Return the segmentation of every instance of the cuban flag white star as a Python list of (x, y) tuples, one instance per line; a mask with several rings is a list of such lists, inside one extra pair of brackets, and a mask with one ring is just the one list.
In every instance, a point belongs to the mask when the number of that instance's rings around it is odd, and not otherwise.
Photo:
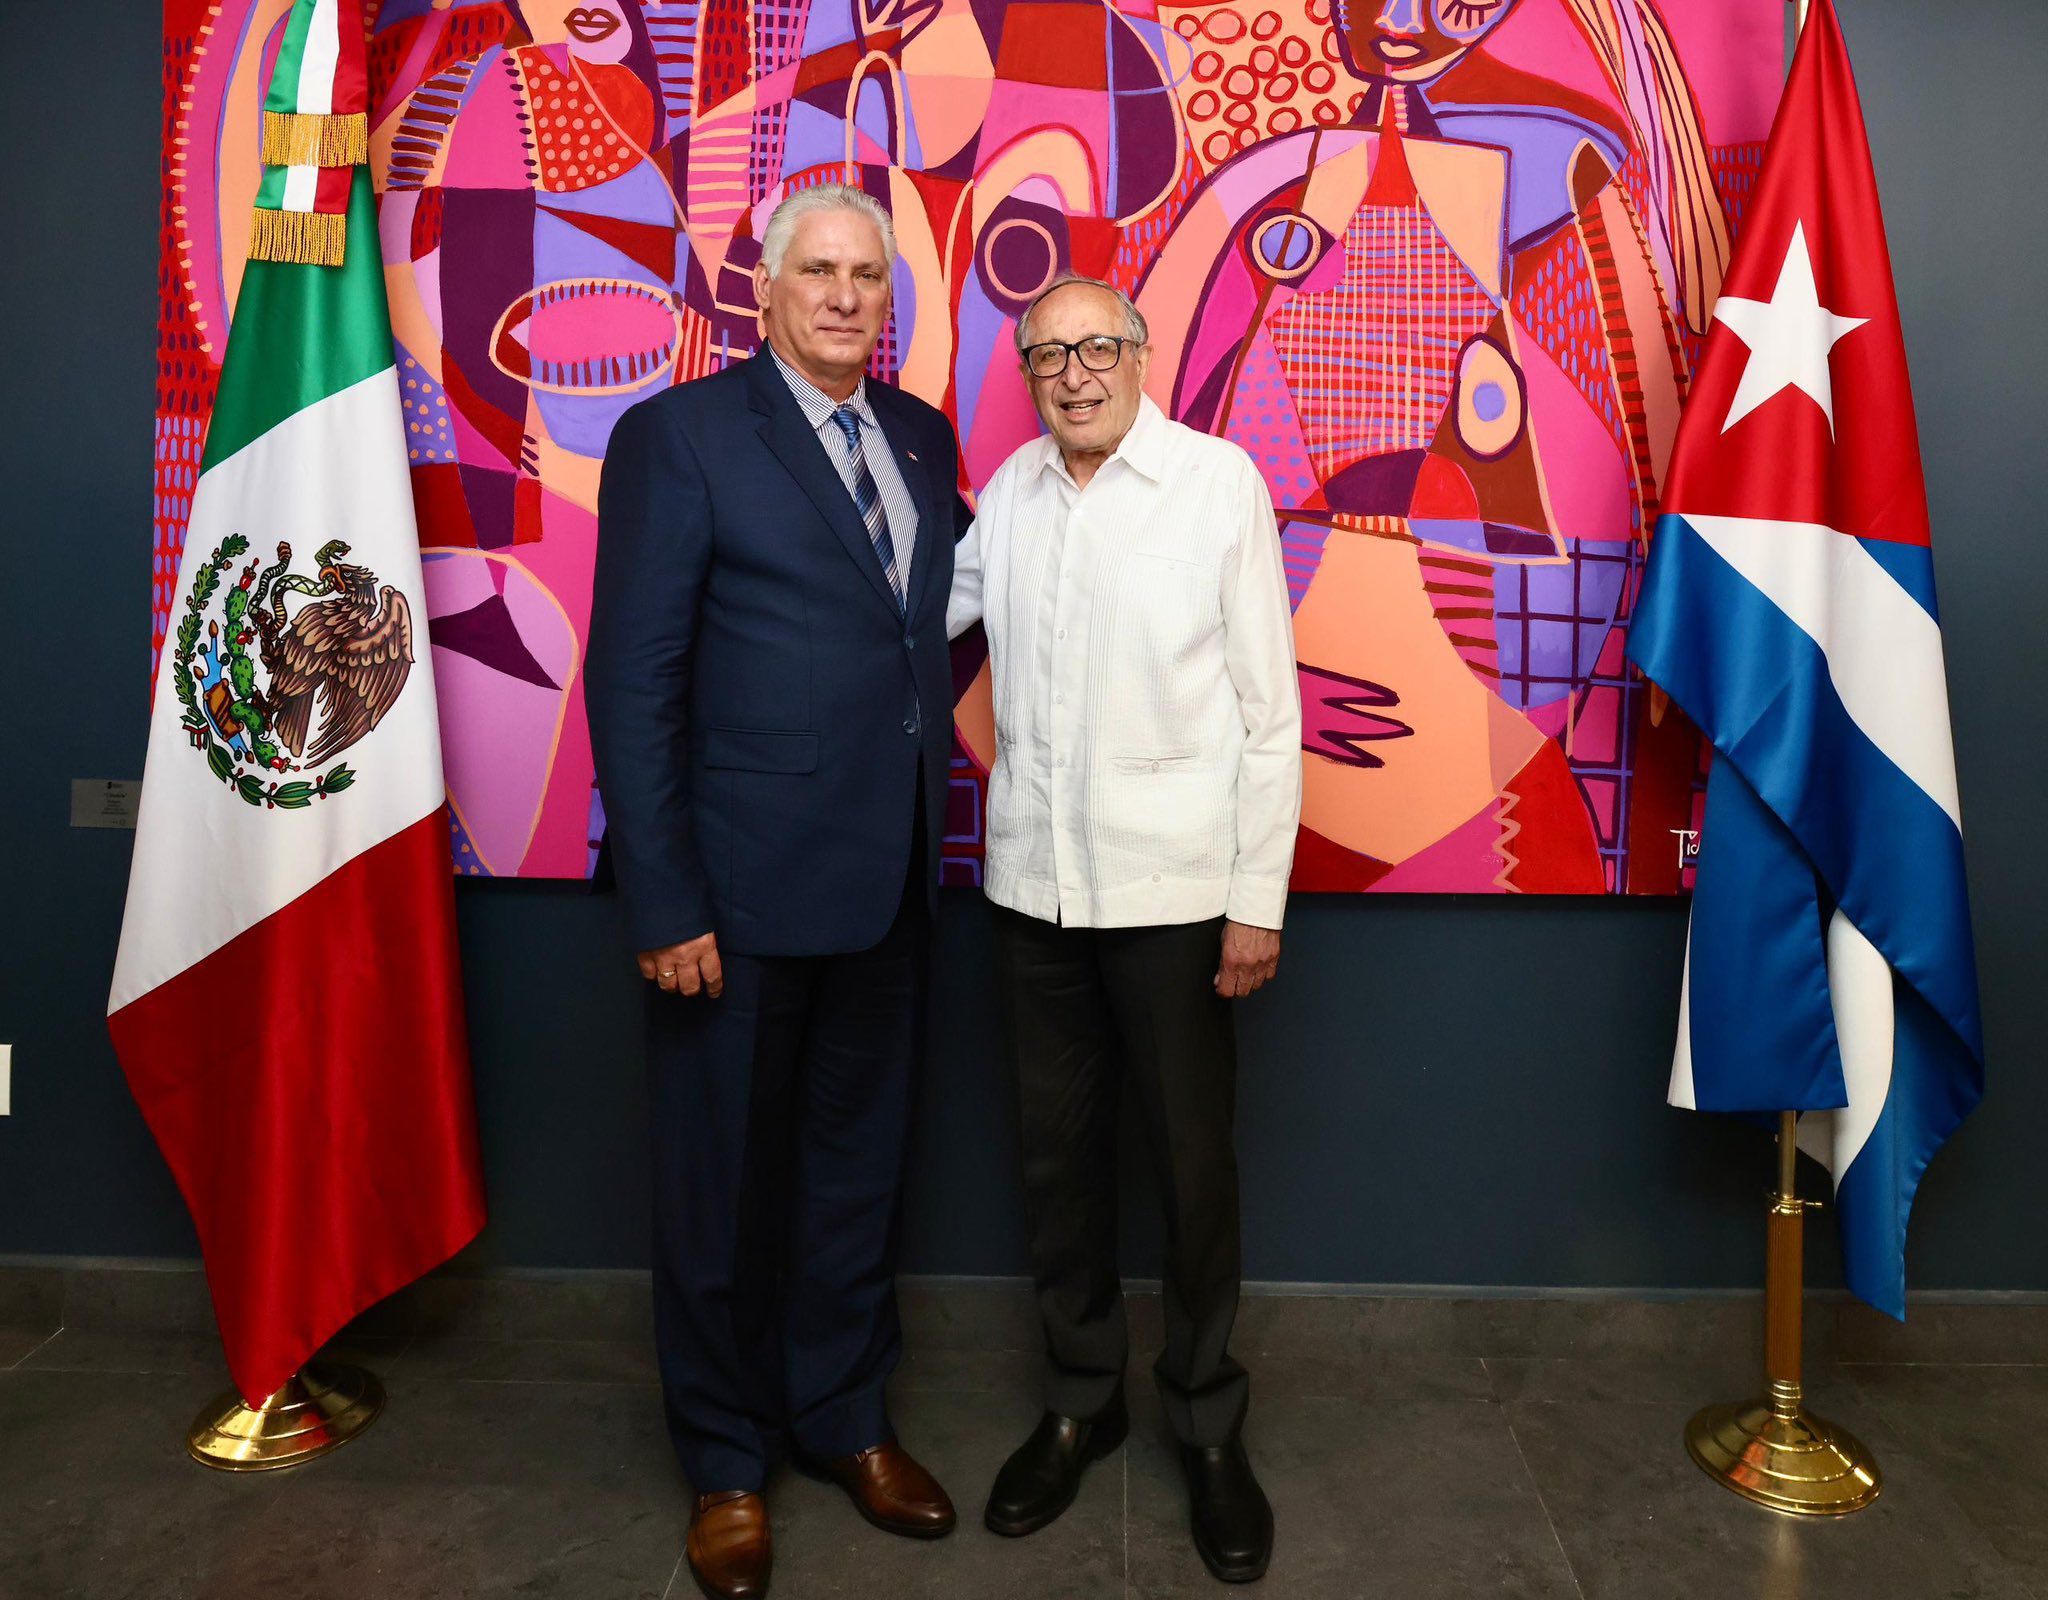
[(1833, 433), (1832, 387), (1829, 359), (1834, 345), (1868, 320), (1836, 314), (1821, 304), (1802, 223), (1795, 223), (1788, 251), (1769, 302), (1723, 294), (1714, 313), (1739, 337), (1750, 353), (1721, 431), (1725, 434), (1746, 416), (1785, 389), (1797, 388), (1818, 403)]

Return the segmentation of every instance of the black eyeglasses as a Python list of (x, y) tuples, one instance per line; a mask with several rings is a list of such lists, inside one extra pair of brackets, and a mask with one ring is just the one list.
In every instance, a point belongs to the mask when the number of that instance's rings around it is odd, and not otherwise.
[(1065, 372), (1072, 358), (1077, 355), (1086, 370), (1098, 372), (1110, 371), (1118, 365), (1123, 346), (1139, 342), (1128, 338), (1097, 335), (1074, 342), (1047, 342), (1030, 345), (1022, 353), (1027, 370), (1034, 376), (1043, 379), (1057, 378)]

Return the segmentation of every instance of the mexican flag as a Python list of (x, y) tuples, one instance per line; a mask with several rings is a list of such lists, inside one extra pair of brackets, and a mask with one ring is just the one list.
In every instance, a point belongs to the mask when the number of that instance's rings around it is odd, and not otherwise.
[(354, 1315), (449, 1257), (485, 1220), (453, 912), (449, 836), (419, 550), (372, 192), (356, 128), (364, 110), (360, 0), (297, 0), (284, 32), (267, 102), (265, 158), (305, 162), (266, 173), (183, 551), (171, 632), (158, 665), (140, 819), (108, 1015), (115, 1050), (196, 1223), (230, 1372), (244, 1399), (259, 1404)]

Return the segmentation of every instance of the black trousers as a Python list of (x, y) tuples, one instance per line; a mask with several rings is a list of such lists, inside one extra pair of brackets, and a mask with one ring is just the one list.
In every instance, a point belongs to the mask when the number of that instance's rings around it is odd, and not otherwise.
[(725, 992), (717, 1000), (648, 993), (648, 1042), (654, 1185), (654, 1289), (657, 1344), (669, 1429), (682, 1467), (696, 1492), (755, 1489), (790, 1447), (815, 1460), (831, 1460), (892, 1439), (883, 1389), (902, 1348), (894, 1285), (904, 1168), (927, 1008), (929, 945), (921, 807), (901, 906), (889, 933), (871, 950), (829, 957), (764, 958), (722, 951)]
[(1018, 1096), (1029, 1243), (1047, 1346), (1046, 1404), (1061, 1415), (1089, 1419), (1107, 1406), (1123, 1379), (1129, 1341), (1117, 1264), (1116, 1151), (1120, 1107), (1126, 1100), (1147, 1127), (1168, 1231), (1162, 1277), (1165, 1347), (1154, 1369), (1169, 1422), (1182, 1442), (1218, 1445), (1236, 1435), (1247, 1405), (1249, 1377), (1226, 1350), (1240, 1291), (1239, 1198), (1234, 1139), (1236, 1056), (1232, 1015), (1212, 986), (1220, 955), (1221, 921), (1124, 929), (1067, 928), (994, 906), (996, 969), (1006, 1055)]

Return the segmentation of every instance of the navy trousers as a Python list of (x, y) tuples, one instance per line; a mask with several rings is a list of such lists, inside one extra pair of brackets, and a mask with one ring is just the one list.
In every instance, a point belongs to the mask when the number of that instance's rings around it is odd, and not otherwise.
[(757, 1488), (790, 1447), (806, 1458), (829, 1461), (892, 1439), (883, 1390), (901, 1351), (894, 1283), (902, 1184), (928, 1000), (929, 931), (918, 839), (896, 921), (882, 941), (867, 951), (833, 956), (761, 958), (722, 952), (725, 992), (715, 1001), (649, 991), (647, 1033), (653, 1144), (656, 1334), (668, 1424), (684, 1472), (698, 1493)]

